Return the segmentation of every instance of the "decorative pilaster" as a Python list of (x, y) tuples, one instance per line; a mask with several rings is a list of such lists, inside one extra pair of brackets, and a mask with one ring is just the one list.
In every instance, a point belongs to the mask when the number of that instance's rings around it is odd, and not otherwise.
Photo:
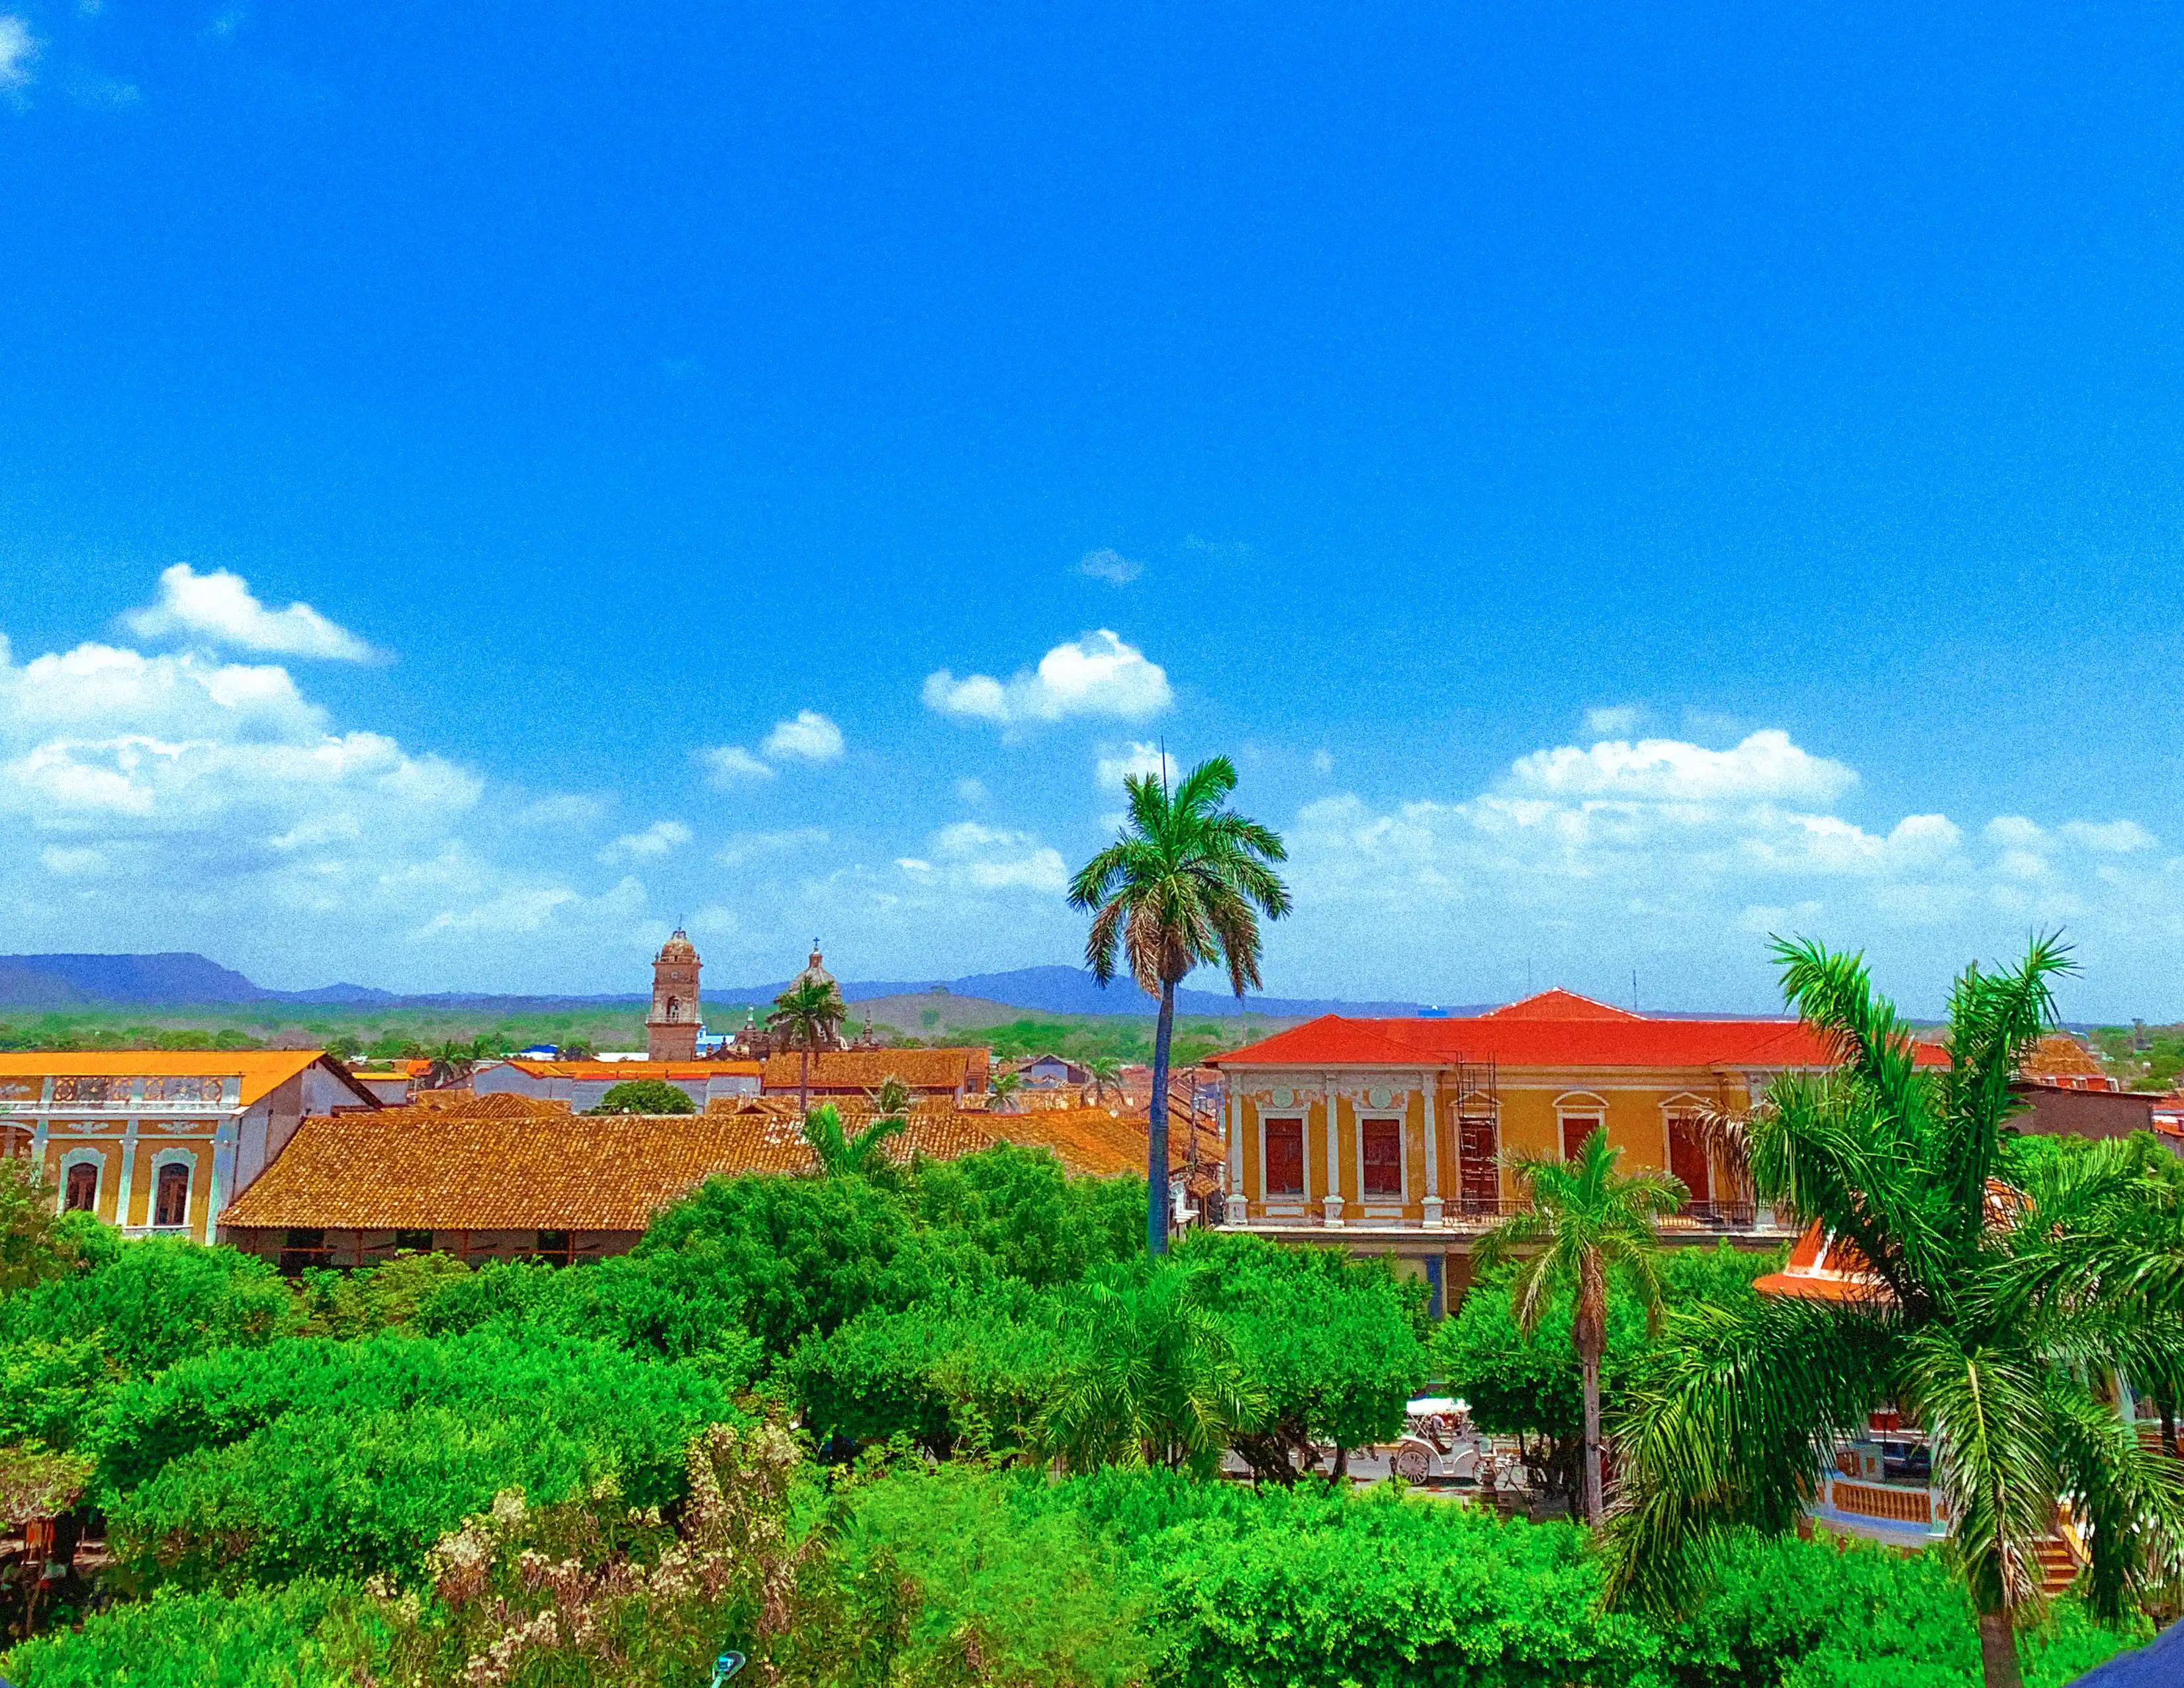
[(1421, 1074), (1424, 1136), (1424, 1193), (1422, 1203), (1424, 1224), (1426, 1228), (1441, 1228), (1444, 1222), (1444, 1209), (1438, 1186), (1438, 1156), (1436, 1111), (1436, 1075), (1428, 1072)]
[(1249, 1205), (1245, 1197), (1243, 1164), (1243, 1099), (1233, 1079), (1226, 1104), (1228, 1116), (1228, 1136), (1227, 1165), (1226, 1214), (1228, 1223), (1241, 1223), (1248, 1218)]
[(1343, 1198), (1340, 1190), (1340, 1167), (1339, 1098), (1333, 1074), (1323, 1075), (1326, 1115), (1326, 1146), (1328, 1183), (1323, 1199), (1323, 1223), (1328, 1228), (1342, 1228)]

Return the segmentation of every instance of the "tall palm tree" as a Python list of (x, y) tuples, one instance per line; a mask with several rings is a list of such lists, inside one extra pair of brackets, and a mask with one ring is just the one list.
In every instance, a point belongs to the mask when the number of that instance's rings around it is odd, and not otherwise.
[(808, 1111), (809, 1060), (815, 1047), (833, 1042), (836, 1030), (846, 1016), (846, 1006), (836, 985), (813, 978), (791, 987), (775, 1000), (775, 1006), (767, 1017), (768, 1028), (781, 1030), (796, 1044), (800, 1056), (799, 1111)]
[(1531, 1207), (1508, 1217), (1479, 1241), (1474, 1258), (1482, 1272), (1513, 1258), (1518, 1263), (1511, 1284), (1513, 1313), (1520, 1329), (1530, 1336), (1547, 1304), (1563, 1291), (1574, 1296), (1573, 1336), (1582, 1372), (1584, 1428), (1583, 1501), (1585, 1520), (1596, 1529), (1602, 1521), (1600, 1376), (1605, 1343), (1609, 1272), (1620, 1267), (1646, 1310), (1649, 1323), (1658, 1327), (1663, 1300), (1658, 1267), (1658, 1218), (1677, 1209), (1689, 1195), (1680, 1182), (1664, 1173), (1619, 1174), (1615, 1171), (1622, 1152), (1610, 1146), (1605, 1126), (1596, 1128), (1568, 1163), (1532, 1155), (1512, 1157), (1518, 1183), (1529, 1190)]
[(1122, 1081), (1122, 1062), (1119, 1057), (1112, 1056), (1095, 1056), (1088, 1058), (1083, 1064), (1088, 1077), (1089, 1100), (1091, 1105), (1097, 1106), (1111, 1095), (1120, 1095), (1126, 1094)]
[(1286, 860), (1285, 846), (1275, 832), (1224, 806), (1238, 780), (1230, 760), (1217, 755), (1193, 769), (1171, 793), (1164, 777), (1132, 776), (1127, 780), (1128, 822), (1119, 838), (1081, 869), (1070, 885), (1071, 904), (1095, 913), (1084, 953), (1095, 980), (1104, 985), (1117, 974), (1118, 955), (1140, 987), (1160, 1000), (1148, 1127), (1148, 1250), (1156, 1256), (1166, 1251), (1169, 1225), (1168, 1073), (1176, 987), (1200, 964), (1224, 965), (1237, 997), (1260, 985), (1260, 916), (1276, 920), (1290, 911), (1290, 893), (1269, 865)]
[(810, 1111), (805, 1117), (801, 1130), (822, 1175), (828, 1177), (872, 1176), (886, 1167), (885, 1140), (906, 1130), (908, 1119), (901, 1114), (876, 1118), (853, 1137), (848, 1134), (838, 1109), (830, 1102)]
[(1023, 1079), (1020, 1072), (994, 1072), (989, 1079), (989, 1092), (994, 1111), (1000, 1112), (1012, 1112), (1023, 1086)]
[(2173, 1214), (2159, 1227), (2127, 1223), (2148, 1209), (2145, 1179), (2123, 1151), (2101, 1149), (2047, 1168), (2007, 1146), (2003, 1128), (2021, 1106), (2008, 1087), (2022, 1056), (2055, 1017), (2050, 981), (2068, 968), (2065, 950), (2053, 939), (2036, 940), (2015, 969), (1961, 975), (1950, 993), (1946, 1068), (1918, 1064), (1911, 1038), (1890, 1003), (1875, 994), (1864, 960), (1803, 943), (1775, 944), (1787, 999), (1831, 1044), (1840, 1065), (1830, 1073), (1778, 1078), (1746, 1126), (1744, 1145), (1758, 1199), (1825, 1229), (1852, 1257), (1861, 1293), (1840, 1303), (1767, 1297), (1751, 1308), (1682, 1312), (1618, 1426), (1624, 1468), (1611, 1535), (1613, 1597), (1663, 1610), (1696, 1600), (1729, 1529), (1744, 1523), (1780, 1531), (1796, 1524), (1836, 1445), (1891, 1402), (1930, 1438), (1934, 1487), (1978, 1615), (1983, 1675), (1990, 1688), (2018, 1688), (2015, 1632), (2041, 1601), (2036, 1547), (2053, 1530), (2059, 1496), (2084, 1526), (2091, 1561), (2083, 1581), (2096, 1612), (2114, 1618), (2153, 1583), (2184, 1569), (2184, 1489), (2175, 1460), (2142, 1446), (2100, 1391), (2117, 1374), (2174, 1379), (2184, 1347), (2184, 1246)]

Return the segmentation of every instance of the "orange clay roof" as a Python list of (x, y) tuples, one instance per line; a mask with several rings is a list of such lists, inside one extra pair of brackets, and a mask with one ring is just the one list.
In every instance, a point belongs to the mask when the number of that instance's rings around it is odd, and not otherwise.
[(1800, 1238), (1781, 1272), (1761, 1276), (1753, 1285), (1759, 1294), (1778, 1297), (1841, 1304), (1853, 1303), (1880, 1306), (1893, 1301), (1892, 1291), (1874, 1273), (1869, 1263), (1854, 1245), (1814, 1222)]
[[(1836, 1064), (1828, 1040), (1813, 1028), (1797, 1020), (1700, 1020), (1640, 1017), (1562, 992), (1549, 992), (1488, 1015), (1447, 1019), (1356, 1019), (1326, 1015), (1240, 1050), (1208, 1058), (1213, 1067), (1367, 1066), (1410, 1067), (1491, 1060), (1507, 1067), (1638, 1068), (1814, 1067)], [(1947, 1065), (1946, 1050), (1922, 1042), (1914, 1046), (1914, 1059), (1921, 1066)]]
[(2031, 1080), (2081, 1078), (2108, 1078), (2108, 1072), (2098, 1059), (2075, 1038), (2062, 1032), (2042, 1037), (2020, 1063), (2020, 1077)]
[(240, 1078), (241, 1104), (248, 1107), (289, 1079), (325, 1059), (324, 1051), (316, 1050), (253, 1051), (200, 1050), (0, 1053), (0, 1078), (41, 1078), (47, 1076)]
[[(874, 1090), (890, 1075), (916, 1089), (953, 1090), (961, 1087), (983, 1091), (989, 1053), (983, 1047), (822, 1050), (810, 1056), (809, 1082), (810, 1089)], [(764, 1065), (763, 1086), (768, 1091), (794, 1091), (799, 1088), (801, 1056), (794, 1051), (772, 1054)]]
[(762, 1069), (757, 1061), (546, 1061), (512, 1059), (501, 1063), (537, 1078), (563, 1078), (578, 1080), (703, 1079), (715, 1075), (757, 1077)]
[[(513, 1113), (476, 1105), (467, 1109), (398, 1109), (306, 1120), (268, 1168), (221, 1217), (226, 1228), (641, 1231), (656, 1212), (715, 1174), (811, 1173), (816, 1166), (794, 1117), (775, 1111), (718, 1111), (679, 1116), (573, 1116), (565, 1111)], [(1050, 1147), (1070, 1173), (1106, 1177), (1140, 1169), (1144, 1139), (1105, 1110), (1053, 1110), (1036, 1117), (1037, 1130), (1000, 1129), (1031, 1124), (1034, 1118), (944, 1111), (912, 1114), (908, 1129), (885, 1144), (891, 1160), (952, 1159), (1007, 1141)], [(844, 1123), (853, 1136), (870, 1115), (848, 1112)], [(1056, 1119), (1070, 1114), (1103, 1115), (1102, 1121)]]

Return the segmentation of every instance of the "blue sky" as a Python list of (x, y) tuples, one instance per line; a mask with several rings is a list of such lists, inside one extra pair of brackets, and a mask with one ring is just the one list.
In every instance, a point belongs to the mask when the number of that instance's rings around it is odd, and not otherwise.
[(1474, 1001), (1563, 983), (1650, 1007), (1768, 1005), (1767, 931), (1864, 947), (1908, 1005), (1931, 1008), (1953, 970), (2060, 924), (2081, 945), (2074, 1014), (2184, 1015), (2179, 279), (2184, 22), (2169, 8), (2083, 15), (1964, 8), (715, 8), (149, 6), (135, 0), (0, 0), (0, 950), (198, 948), (278, 985), (622, 989), (679, 915), (722, 983), (782, 975), (816, 933), (847, 977), (938, 975), (1071, 958), (1082, 938), (1058, 886), (1113, 824), (1117, 774), (1152, 744), (1238, 760), (1243, 805), (1290, 836), (1298, 914), (1268, 934), (1269, 989)]

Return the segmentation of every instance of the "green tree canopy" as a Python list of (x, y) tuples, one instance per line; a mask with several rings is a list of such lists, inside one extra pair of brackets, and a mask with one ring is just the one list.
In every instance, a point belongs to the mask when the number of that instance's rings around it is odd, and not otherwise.
[(685, 1089), (660, 1078), (646, 1078), (619, 1082), (610, 1088), (589, 1112), (597, 1115), (682, 1115), (695, 1113), (698, 1106)]

